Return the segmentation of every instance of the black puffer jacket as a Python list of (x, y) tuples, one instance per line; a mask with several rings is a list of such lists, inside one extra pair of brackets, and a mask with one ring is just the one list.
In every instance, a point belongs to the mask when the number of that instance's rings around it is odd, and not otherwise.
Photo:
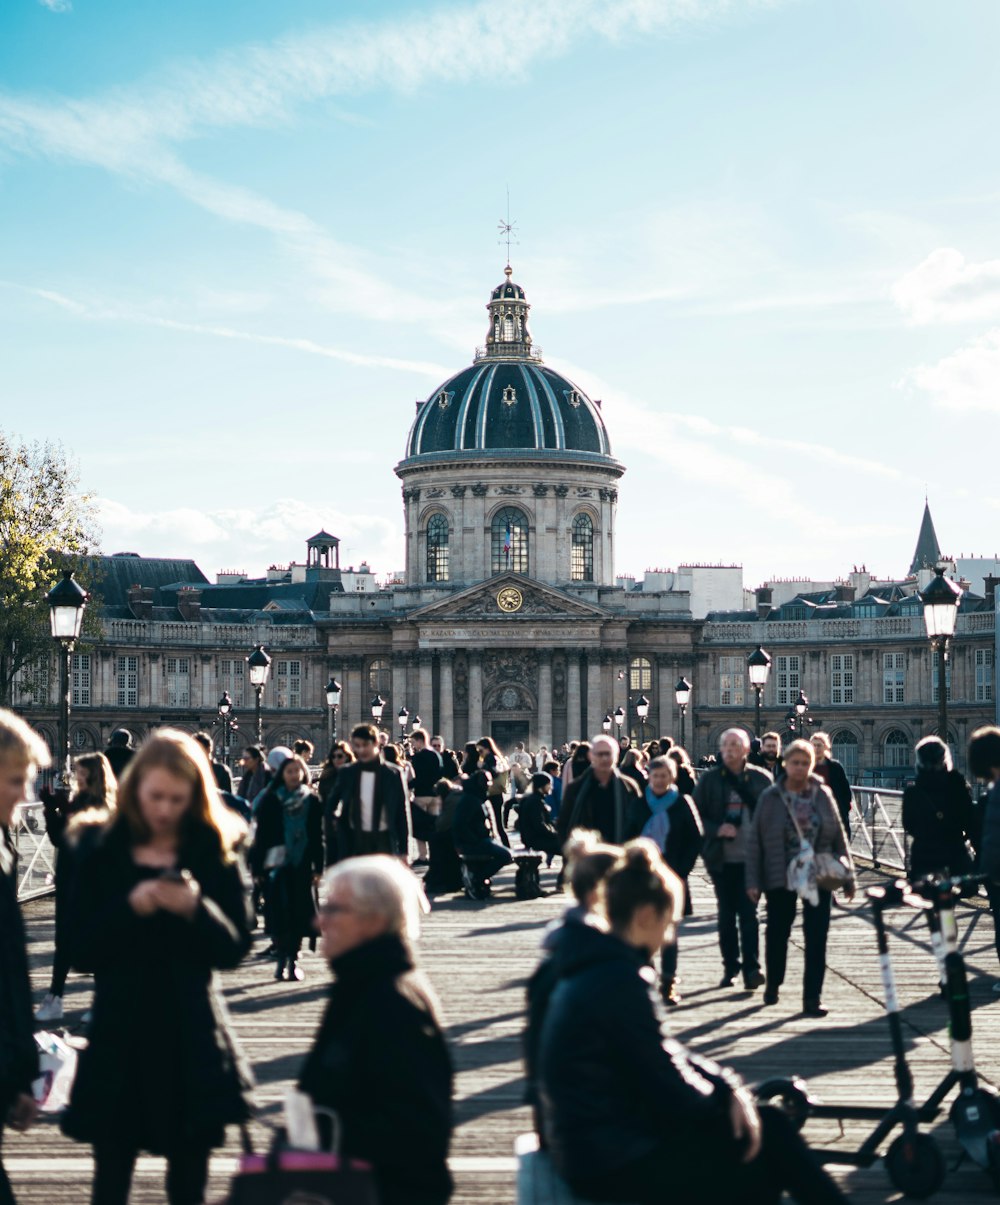
[(664, 1015), (655, 990), (655, 976), (643, 953), (614, 936), (584, 924), (567, 925), (554, 955), (559, 981), (548, 1005), (540, 1039), (539, 1080), (546, 1137), (556, 1167), (579, 1190), (594, 1176), (605, 1175), (638, 1160), (666, 1142), (677, 1142), (678, 1157), (683, 1157), (687, 1135), (698, 1134), (702, 1142), (706, 1126), (718, 1126), (720, 1135), (728, 1133), (728, 1110), (732, 1090), (739, 1082), (735, 1075), (691, 1053), (664, 1033)]
[(32, 1080), (38, 1076), (38, 1054), (34, 1038), (34, 1022), (30, 981), (23, 923), (16, 896), (16, 877), (13, 851), (8, 843), (6, 830), (0, 827), (0, 1126), (9, 1107), (20, 1093), (30, 1093)]
[(452, 1124), (451, 1106), (452, 1068), (433, 997), (423, 974), (416, 970), (409, 951), (399, 937), (387, 934), (353, 948), (331, 963), (336, 976), (321, 1025), (300, 1077), (300, 1086), (317, 1104), (335, 1111), (343, 1124), (342, 1151), (346, 1157), (366, 1160), (373, 1165), (382, 1205), (445, 1205), (451, 1194), (452, 1180), (446, 1163)]
[(947, 869), (954, 874), (969, 873), (973, 867), (966, 846), (966, 839), (972, 836), (975, 830), (974, 810), (970, 791), (962, 774), (954, 770), (925, 769), (918, 772), (915, 782), (904, 790), (902, 805), (903, 826), (911, 840), (910, 855), (910, 874), (915, 877)]

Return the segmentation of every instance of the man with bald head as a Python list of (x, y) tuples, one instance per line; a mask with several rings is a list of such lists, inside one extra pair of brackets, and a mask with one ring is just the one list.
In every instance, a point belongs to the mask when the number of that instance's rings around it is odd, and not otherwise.
[(574, 828), (584, 828), (597, 831), (605, 843), (620, 844), (636, 834), (636, 802), (642, 798), (637, 784), (618, 770), (620, 747), (614, 738), (602, 734), (591, 739), (590, 768), (573, 779), (566, 791), (559, 811), (558, 832), (563, 845)]
[(732, 728), (722, 733), (720, 740), (720, 765), (700, 775), (694, 794), (695, 802), (701, 815), (705, 833), (702, 857), (713, 883), (718, 905), (718, 936), (724, 971), (719, 987), (731, 987), (741, 971), (746, 990), (754, 990), (764, 983), (759, 960), (759, 927), (756, 905), (747, 897), (745, 875), (746, 837), (760, 794), (774, 781), (767, 771), (748, 763), (750, 740), (744, 729)]

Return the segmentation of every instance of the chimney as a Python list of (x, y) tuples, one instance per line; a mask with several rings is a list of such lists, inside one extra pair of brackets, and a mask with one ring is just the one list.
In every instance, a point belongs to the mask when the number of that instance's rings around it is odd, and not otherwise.
[(189, 587), (180, 589), (177, 596), (177, 608), (183, 620), (187, 622), (196, 622), (200, 620), (202, 590)]
[(140, 620), (148, 620), (152, 618), (154, 592), (152, 588), (133, 585), (128, 588), (128, 605), (134, 617)]
[(856, 595), (856, 590), (854, 585), (845, 583), (840, 583), (835, 587), (834, 596), (835, 601), (839, 603), (854, 603)]
[(989, 573), (984, 579), (984, 592), (987, 603), (990, 609), (995, 609), (996, 589), (997, 585), (1000, 584), (1000, 577)]
[(765, 587), (760, 587), (755, 590), (757, 617), (761, 621), (767, 618), (772, 609), (773, 592), (771, 588)]

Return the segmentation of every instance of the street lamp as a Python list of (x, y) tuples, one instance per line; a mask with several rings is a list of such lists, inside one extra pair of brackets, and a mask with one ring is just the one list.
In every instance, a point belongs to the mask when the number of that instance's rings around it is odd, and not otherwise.
[(226, 690), (219, 701), (217, 707), (219, 718), (219, 723), (222, 728), (223, 737), (222, 752), (222, 760), (227, 766), (229, 763), (229, 752), (232, 732), (238, 730), (238, 723), (232, 713), (233, 704), (230, 694)]
[(642, 694), (636, 704), (636, 713), (640, 722), (640, 745), (644, 745), (644, 735), (645, 721), (648, 714), (650, 704), (648, 698)]
[(692, 688), (691, 682), (682, 676), (675, 685), (675, 699), (679, 709), (680, 717), (680, 747), (685, 748), (685, 720), (687, 708), (690, 699)]
[(411, 732), (422, 726), (422, 721), (419, 715), (415, 715), (412, 720), (411, 725)]
[(605, 734), (609, 734), (612, 727), (612, 718), (610, 714), (606, 714), (602, 722), (602, 728)]
[(621, 731), (625, 721), (625, 713), (623, 708), (619, 705), (613, 714), (614, 722), (617, 728), (617, 733), (619, 744), (621, 740)]
[(937, 653), (939, 720), (939, 736), (947, 744), (948, 740), (947, 719), (947, 692), (946, 669), (948, 639), (955, 633), (958, 608), (962, 592), (955, 583), (944, 577), (944, 567), (936, 567), (934, 578), (920, 596), (923, 603), (923, 614), (928, 637)]
[(755, 735), (759, 738), (761, 734), (761, 706), (762, 694), (770, 673), (771, 663), (771, 656), (759, 645), (749, 656), (747, 662), (748, 675), (755, 694)]
[(380, 694), (376, 694), (371, 701), (370, 707), (372, 718), (378, 726), (382, 718), (385, 701)]
[(405, 735), (407, 722), (409, 718), (409, 713), (404, 704), (400, 709), (397, 717), (400, 730), (400, 734), (401, 740)]
[(798, 734), (801, 739), (804, 732), (804, 728), (809, 707), (809, 701), (801, 689), (794, 705), (794, 710), (796, 714), (798, 722)]
[(71, 755), (69, 729), (71, 694), (69, 659), (75, 643), (81, 632), (84, 612), (89, 595), (73, 578), (73, 570), (64, 569), (62, 580), (47, 593), (46, 600), (50, 609), (50, 622), (51, 634), (58, 644), (60, 653), (60, 759), (63, 764), (64, 785), (69, 786), (71, 778)]
[(250, 683), (254, 688), (256, 696), (255, 713), (255, 725), (256, 743), (262, 746), (263, 738), (261, 707), (262, 693), (268, 679), (271, 661), (262, 644), (258, 643), (253, 651), (247, 659), (248, 671)]
[(325, 688), (326, 701), (329, 709), (328, 716), (329, 745), (331, 748), (336, 738), (337, 718), (342, 690), (341, 684), (332, 674)]

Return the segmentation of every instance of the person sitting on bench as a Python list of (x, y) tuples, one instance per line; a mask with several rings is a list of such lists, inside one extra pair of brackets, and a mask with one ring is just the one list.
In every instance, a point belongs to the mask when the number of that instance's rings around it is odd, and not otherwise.
[(462, 795), (456, 804), (452, 824), (452, 836), (459, 855), (463, 860), (477, 862), (483, 878), (488, 880), (500, 869), (514, 861), (510, 849), (497, 840), (494, 830), (494, 810), (488, 796), (491, 779), (489, 772), (480, 770), (473, 773), (463, 783)]
[(547, 865), (551, 865), (553, 857), (561, 852), (562, 844), (553, 822), (546, 798), (552, 788), (552, 776), (545, 772), (536, 772), (531, 777), (529, 791), (518, 798), (515, 805), (518, 813), (517, 828), (526, 848), (544, 853), (547, 857)]

